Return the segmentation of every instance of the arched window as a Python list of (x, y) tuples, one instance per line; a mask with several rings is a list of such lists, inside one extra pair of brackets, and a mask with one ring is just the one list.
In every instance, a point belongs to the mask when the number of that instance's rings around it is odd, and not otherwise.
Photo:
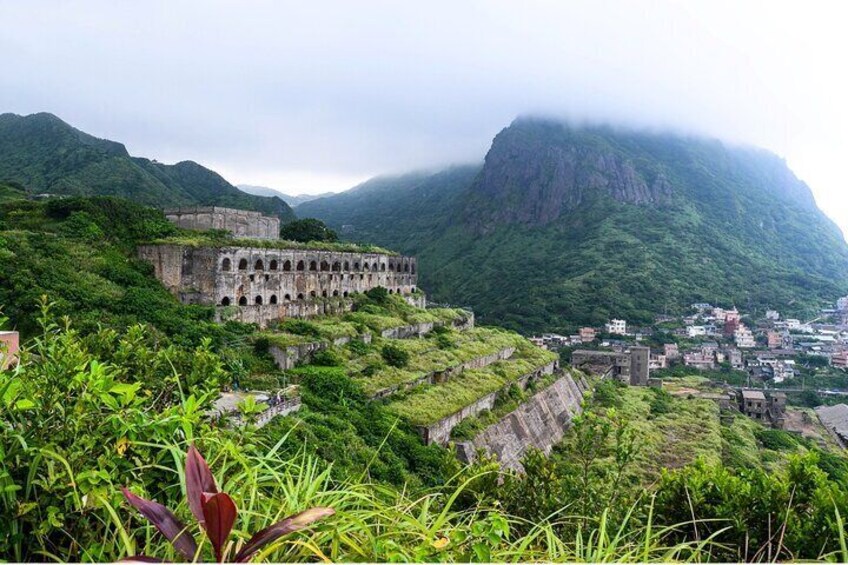
[(364, 263), (363, 268), (364, 271), (370, 271), (370, 268), (368, 262)]
[(339, 296), (339, 292), (338, 290), (334, 290), (333, 292), (333, 296), (335, 297)]
[(262, 260), (258, 259), (255, 263), (254, 268), (255, 270), (259, 271), (264, 270), (264, 265)]
[(312, 271), (317, 271), (317, 265), (316, 261), (311, 261), (309, 266), (309, 270)]
[(230, 302), (230, 298), (225, 296), (225, 297), (222, 298), (221, 303), (222, 306), (229, 306), (231, 301)]
[(395, 266), (393, 262), (390, 262), (389, 265), (389, 271), (393, 271), (395, 270)]
[(415, 287), (412, 287), (411, 289), (411, 293), (415, 293), (416, 291)]
[(261, 295), (257, 295), (255, 298), (255, 304), (259, 305), (263, 304), (263, 299)]
[(386, 271), (386, 264), (384, 263), (382, 263), (380, 267), (380, 270), (384, 272)]
[(286, 294), (285, 293), (284, 298), (286, 301), (290, 301), (291, 299), (291, 298), (290, 294)]
[(304, 299), (304, 295), (301, 293), (300, 292), (297, 296), (298, 301), (299, 300), (303, 300)]
[(341, 263), (337, 261), (333, 263), (332, 268), (333, 271), (337, 272), (341, 271)]
[(304, 261), (300, 260), (302, 261), (298, 261), (296, 268), (297, 271), (304, 271), (305, 267), (304, 265)]
[(227, 272), (231, 271), (232, 265), (232, 261), (228, 258), (224, 258), (222, 264), (222, 270)]
[(246, 270), (248, 266), (248, 264), (247, 259), (242, 258), (239, 262), (238, 267), (239, 270)]
[(355, 262), (354, 265), (354, 271), (358, 271), (360, 270), (360, 266), (359, 262)]
[(345, 261), (343, 266), (343, 270), (346, 271), (346, 272), (350, 270), (349, 262), (347, 261)]
[(320, 265), (320, 270), (323, 271), (329, 271), (330, 269), (330, 264), (326, 261), (322, 261)]
[(269, 301), (270, 304), (277, 304), (278, 302), (277, 296), (275, 295), (271, 295)]
[(349, 295), (348, 291), (344, 291), (343, 293), (343, 297), (348, 297), (348, 293)]
[(410, 269), (410, 267), (408, 263), (404, 265), (404, 272), (408, 273)]
[(278, 270), (278, 262), (276, 259), (272, 259), (270, 262), (269, 268), (274, 271)]
[(415, 264), (412, 264), (411, 267), (411, 273), (414, 274), (415, 274), (416, 270), (416, 268)]
[(316, 294), (316, 290), (315, 292), (314, 290), (310, 292), (310, 296), (313, 298), (317, 296)]
[(283, 263), (283, 271), (291, 271), (291, 267), (292, 267), (291, 261), (287, 260)]
[(328, 295), (326, 290), (323, 290), (322, 293), (322, 297), (327, 297), (327, 295)]
[(393, 289), (389, 289), (389, 294), (394, 294), (394, 290)]
[(243, 296), (239, 298), (239, 305), (242, 306), (246, 306), (248, 303), (247, 297), (245, 296)]

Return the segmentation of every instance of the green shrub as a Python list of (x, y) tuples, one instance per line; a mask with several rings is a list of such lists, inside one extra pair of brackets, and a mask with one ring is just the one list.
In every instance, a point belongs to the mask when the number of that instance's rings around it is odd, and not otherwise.
[(409, 363), (410, 356), (409, 353), (399, 346), (387, 342), (383, 347), (381, 351), (381, 355), (385, 362), (392, 367), (401, 368), (406, 367)]

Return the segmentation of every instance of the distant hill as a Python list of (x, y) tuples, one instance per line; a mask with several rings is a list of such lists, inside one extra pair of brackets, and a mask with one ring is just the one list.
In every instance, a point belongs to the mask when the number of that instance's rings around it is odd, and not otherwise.
[(649, 321), (656, 312), (676, 312), (691, 302), (705, 301), (751, 309), (775, 307), (801, 313), (848, 291), (848, 246), (837, 226), (818, 209), (809, 188), (790, 171), (783, 160), (764, 150), (730, 146), (714, 140), (600, 127), (577, 127), (549, 120), (519, 119), (496, 136), (483, 165), (371, 180), (351, 191), (298, 205), (298, 216), (318, 217), (350, 239), (368, 241), (419, 256), (422, 287), (436, 300), (473, 306), (483, 319), (524, 331), (569, 330), (583, 323), (599, 324), (616, 315), (637, 323)]
[(147, 205), (159, 207), (198, 205), (220, 205), (259, 211), (289, 221), (295, 217), (289, 205), (278, 197), (261, 197), (242, 192), (213, 171), (189, 160), (168, 166), (149, 159), (130, 156), (123, 144), (94, 137), (74, 128), (52, 114), (44, 113), (22, 116), (7, 113), (0, 115), (0, 181), (23, 186), (29, 194), (47, 193), (61, 195), (94, 195), (119, 196)]
[(272, 188), (261, 186), (242, 184), (236, 186), (245, 193), (261, 196), (276, 196), (281, 198), (288, 204), (293, 207), (298, 205), (315, 199), (334, 195), (335, 193), (331, 192), (327, 192), (319, 194), (301, 194), (293, 196), (284, 193), (278, 190)]

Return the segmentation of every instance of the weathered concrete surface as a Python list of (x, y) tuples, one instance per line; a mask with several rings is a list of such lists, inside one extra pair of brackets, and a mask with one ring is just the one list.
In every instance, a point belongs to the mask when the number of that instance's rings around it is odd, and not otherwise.
[(265, 239), (278, 239), (280, 231), (280, 218), (265, 216), (258, 212), (212, 206), (210, 207), (190, 207), (164, 210), (164, 214), (168, 220), (185, 229), (202, 230), (224, 230), (230, 232), (234, 237)]
[[(196, 247), (177, 245), (145, 245), (138, 248), (139, 257), (153, 265), (155, 275), (165, 287), (183, 302), (217, 306), (225, 309), (219, 318), (264, 324), (285, 317), (305, 317), (334, 313), (335, 304), (349, 304), (344, 298), (378, 287), (385, 287), (390, 293), (404, 295), (409, 301), (424, 304), (423, 299), (417, 291), (417, 262), (415, 258), (389, 254), (340, 252), (300, 249), (286, 249), (243, 247)], [(252, 308), (252, 311), (231, 313), (236, 309)]]
[(529, 383), (538, 379), (545, 375), (551, 374), (559, 369), (559, 361), (552, 361), (521, 377), (503, 389), (484, 396), (473, 403), (464, 407), (457, 412), (431, 425), (417, 427), (424, 442), (428, 444), (435, 443), (446, 446), (450, 440), (450, 434), (453, 428), (468, 417), (475, 416), (483, 411), (492, 409), (498, 396), (507, 388), (514, 384), (525, 390)]
[(559, 442), (570, 425), (573, 417), (581, 412), (581, 405), (586, 388), (585, 381), (581, 379), (576, 380), (567, 373), (547, 388), (537, 393), (498, 422), (488, 427), (469, 442), (461, 442), (457, 444), (457, 454), (461, 461), (469, 462), (473, 460), (479, 450), (495, 456), (505, 468), (523, 471), (520, 461), (529, 448), (533, 447), (539, 449), (547, 455), (555, 444)]

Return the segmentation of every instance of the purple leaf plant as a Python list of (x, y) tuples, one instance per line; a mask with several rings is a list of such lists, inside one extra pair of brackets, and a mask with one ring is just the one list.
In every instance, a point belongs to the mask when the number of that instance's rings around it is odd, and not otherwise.
[[(237, 507), (229, 495), (219, 491), (208, 465), (197, 449), (192, 445), (187, 452), (185, 473), (187, 502), (191, 511), (210, 541), (217, 561), (224, 562), (227, 556), (224, 551), (238, 514)], [(199, 559), (199, 548), (193, 535), (181, 521), (166, 507), (154, 501), (144, 499), (132, 493), (126, 488), (121, 488), (126, 500), (163, 534), (186, 561), (192, 562)], [(291, 516), (256, 533), (234, 557), (233, 562), (243, 563), (249, 561), (259, 550), (283, 536), (305, 528), (314, 522), (334, 514), (333, 508), (316, 507)], [(138, 554), (124, 560), (129, 561), (149, 563), (162, 561)]]

